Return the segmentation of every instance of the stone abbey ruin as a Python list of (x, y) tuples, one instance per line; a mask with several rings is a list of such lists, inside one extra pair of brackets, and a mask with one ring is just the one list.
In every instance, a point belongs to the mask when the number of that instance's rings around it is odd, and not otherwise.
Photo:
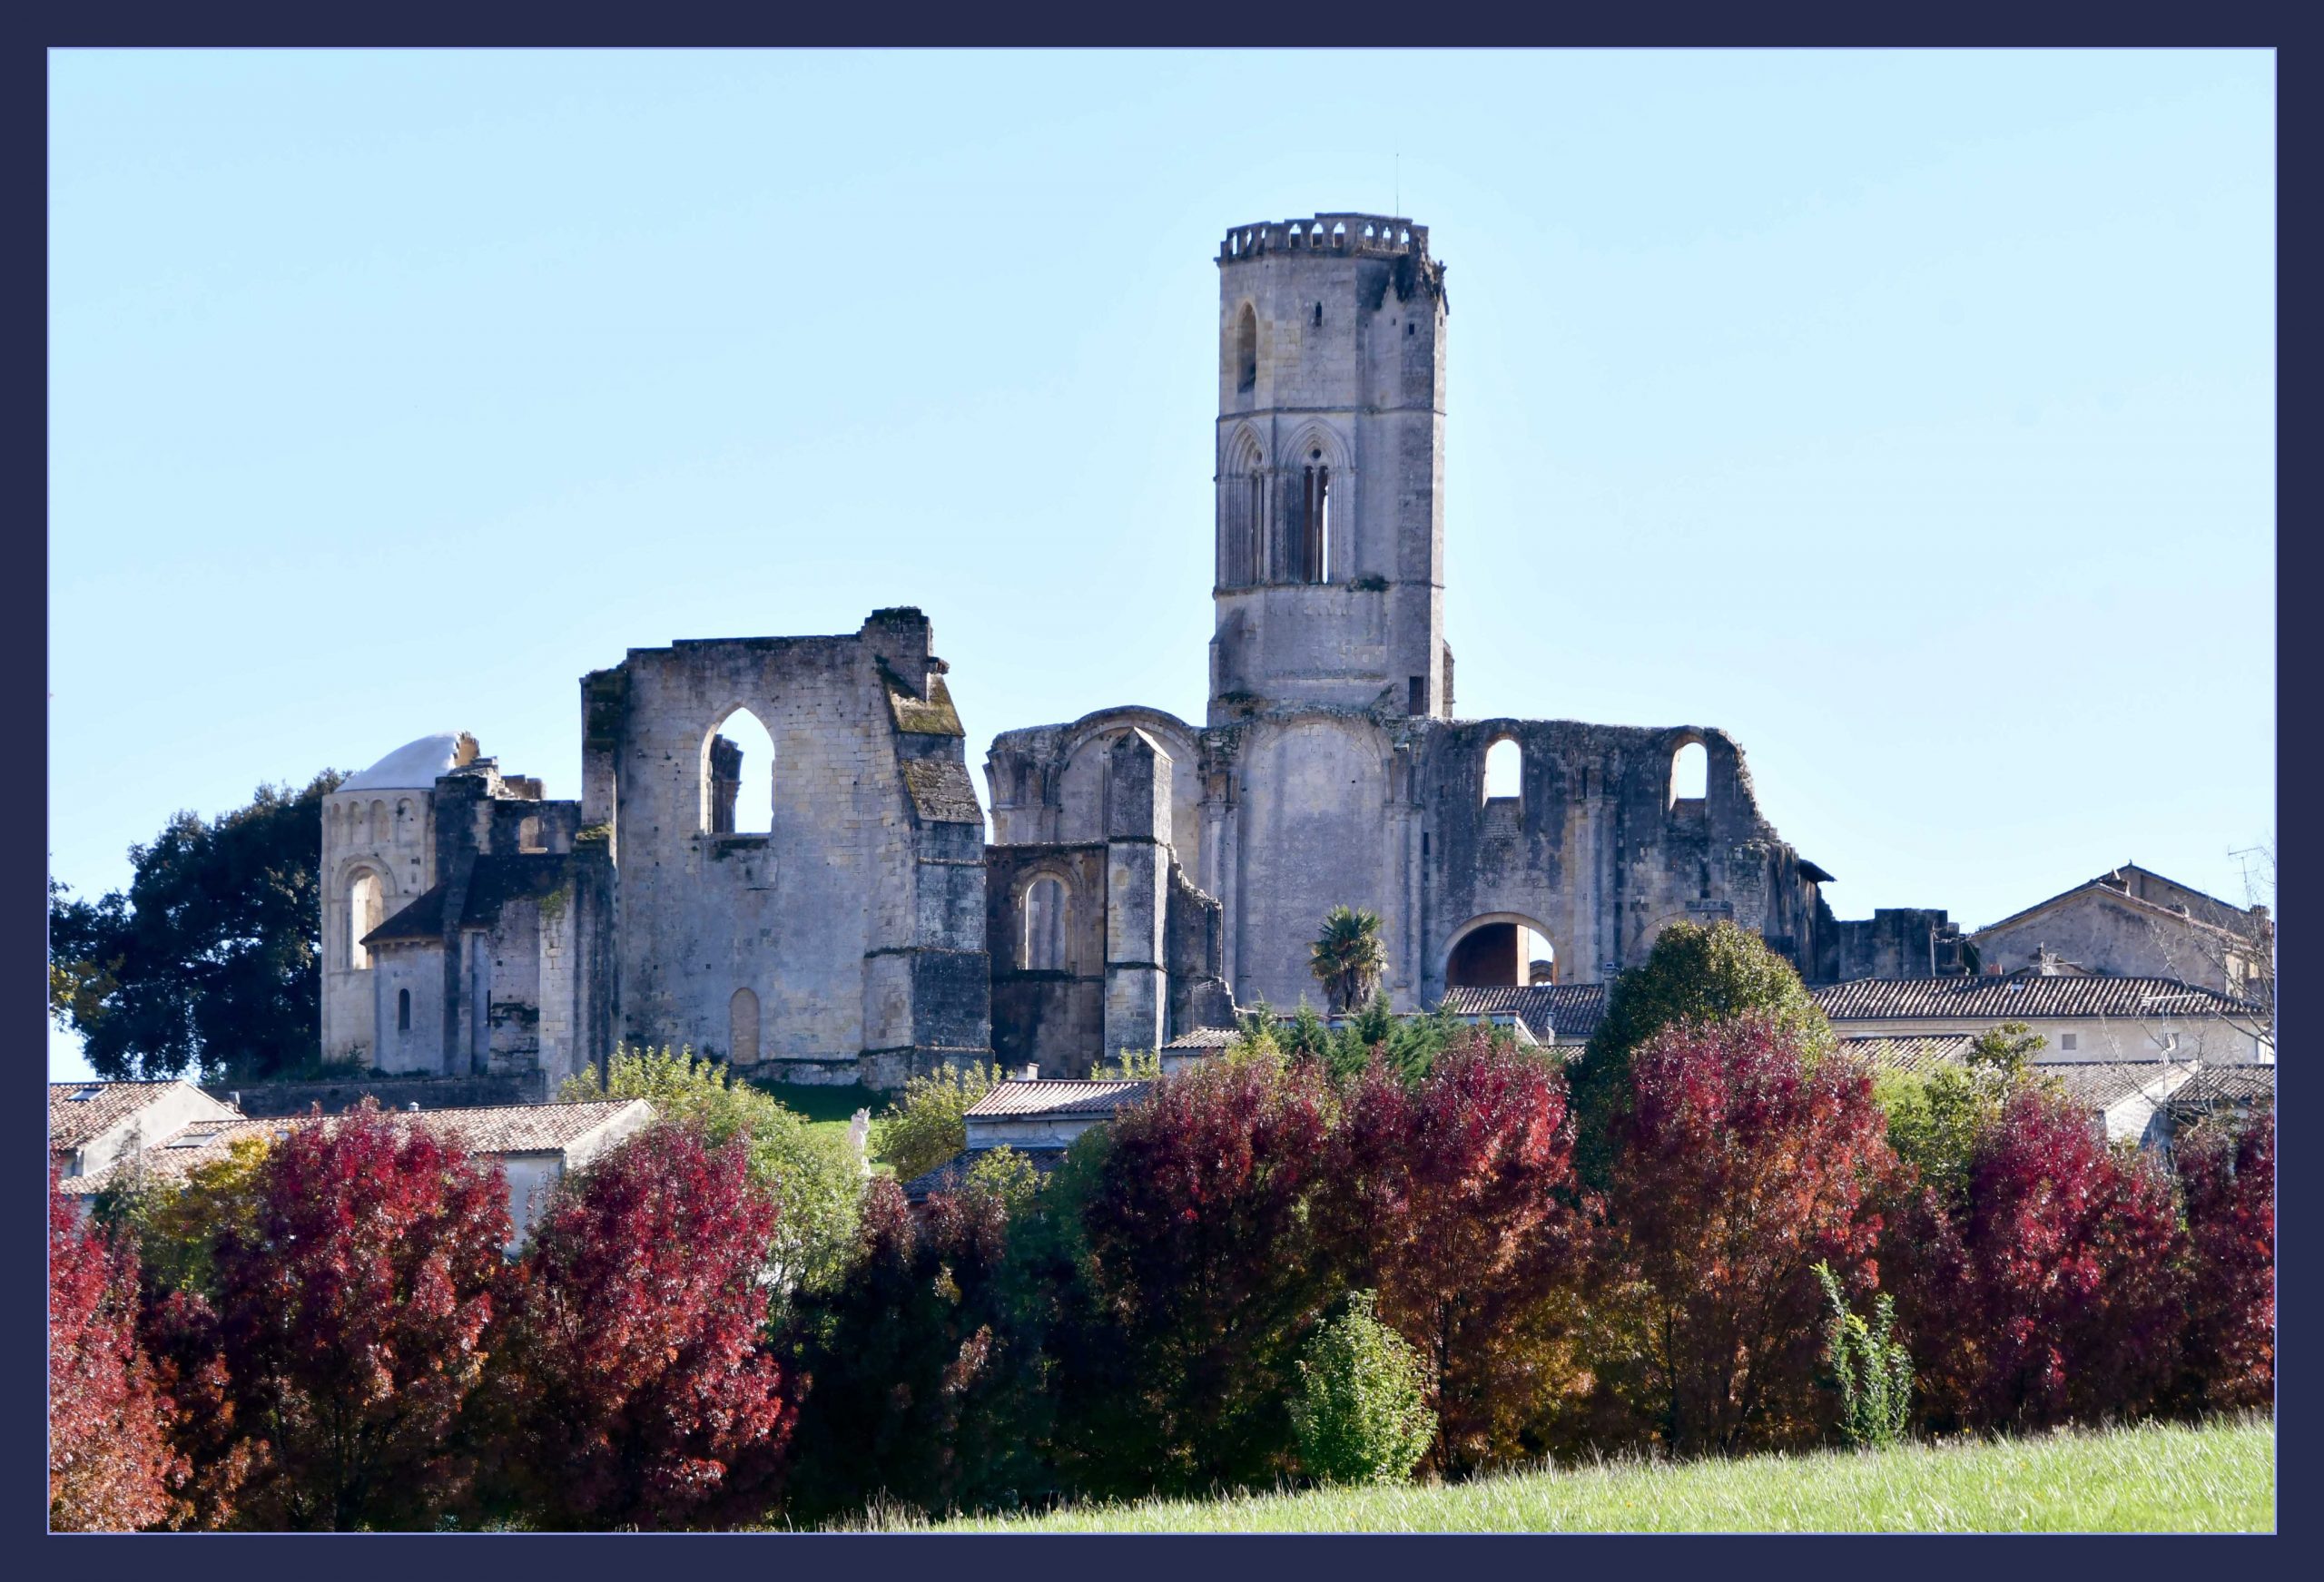
[[(1061, 1076), (1232, 1019), (1236, 1007), (1312, 996), (1307, 946), (1331, 907), (1347, 902), (1381, 916), (1394, 1006), (1429, 1008), (1456, 985), (1599, 984), (1640, 960), (1674, 919), (1726, 919), (1758, 931), (1813, 982), (1966, 971), (1961, 937), (1941, 911), (1897, 910), (1842, 923), (1819, 892), (1832, 876), (1800, 856), (1760, 815), (1739, 747), (1720, 730), (1459, 717), (1443, 621), (1446, 271), (1409, 219), (1331, 212), (1228, 231), (1220, 247), (1214, 590), (1208, 711), (1200, 723), (1130, 703), (999, 735), (984, 764), (990, 830), (965, 762), (964, 733), (929, 621), (917, 608), (875, 610), (852, 634), (692, 641), (638, 650), (580, 680), (581, 798), (544, 801), (540, 781), (506, 773), (465, 732), (421, 738), (347, 781), (327, 801), (323, 835), (325, 1058), (382, 1072), (561, 1078), (625, 1041), (684, 1044), (780, 1080), (894, 1086), (948, 1059), (998, 1059)], [(743, 803), (745, 723), (773, 746), (765, 809)]]

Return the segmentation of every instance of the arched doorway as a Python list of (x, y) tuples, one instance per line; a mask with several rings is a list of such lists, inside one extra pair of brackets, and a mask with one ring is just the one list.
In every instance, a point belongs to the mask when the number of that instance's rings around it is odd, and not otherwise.
[(1457, 931), (1447, 951), (1444, 968), (1445, 987), (1512, 987), (1556, 983), (1558, 968), (1556, 951), (1547, 931), (1538, 921), (1520, 914), (1489, 914), (1471, 920)]

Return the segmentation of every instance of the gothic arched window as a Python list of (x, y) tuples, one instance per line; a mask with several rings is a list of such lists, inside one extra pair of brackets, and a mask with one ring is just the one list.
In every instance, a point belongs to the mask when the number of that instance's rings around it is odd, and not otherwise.
[(359, 870), (350, 888), (349, 965), (353, 969), (368, 969), (371, 964), (369, 953), (362, 942), (363, 938), (381, 923), (383, 909), (383, 888), (379, 875), (368, 870)]
[(1024, 892), (1022, 910), (1024, 929), (1020, 965), (1026, 970), (1067, 970), (1068, 896), (1063, 883), (1056, 877), (1045, 876), (1035, 879)]

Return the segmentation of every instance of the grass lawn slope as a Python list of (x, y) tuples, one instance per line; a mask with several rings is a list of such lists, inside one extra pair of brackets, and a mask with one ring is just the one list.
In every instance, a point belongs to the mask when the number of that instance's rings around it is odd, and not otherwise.
[(1624, 1463), (1500, 1476), (1456, 1485), (1332, 1489), (1266, 1496), (1069, 1508), (1040, 1518), (964, 1519), (940, 1525), (947, 1530), (1187, 1532), (1616, 1531), (1748, 1532), (2273, 1531), (2274, 1524), (2274, 1425), (2262, 1417), (2192, 1427), (2171, 1425), (1895, 1449), (1674, 1463)]

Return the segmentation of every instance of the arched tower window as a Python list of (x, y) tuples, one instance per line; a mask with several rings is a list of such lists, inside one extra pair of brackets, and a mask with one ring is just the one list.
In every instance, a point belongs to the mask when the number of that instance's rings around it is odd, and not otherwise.
[(1234, 349), (1237, 392), (1250, 392), (1256, 388), (1258, 340), (1257, 325), (1255, 310), (1251, 304), (1245, 303), (1237, 318)]
[(1331, 502), (1331, 467), (1322, 447), (1311, 445), (1296, 463), (1286, 483), (1289, 493), (1285, 580), (1296, 583), (1321, 583), (1328, 580)]
[(738, 1067), (754, 1065), (760, 1057), (760, 1008), (758, 997), (753, 989), (743, 987), (736, 989), (730, 1000), (729, 1064)]
[(1690, 741), (1679, 747), (1673, 754), (1669, 784), (1669, 801), (1674, 806), (1682, 801), (1702, 801), (1707, 794), (1708, 754), (1702, 742)]
[(1492, 742), (1486, 752), (1483, 780), (1483, 799), (1488, 801), (1500, 799), (1517, 800), (1522, 796), (1522, 752), (1513, 739), (1503, 737)]
[(1265, 508), (1264, 459), (1257, 440), (1248, 428), (1240, 428), (1229, 439), (1219, 478), (1217, 583), (1222, 587), (1248, 586), (1264, 581)]
[(770, 733), (749, 710), (738, 708), (714, 728), (704, 741), (703, 752), (703, 802), (701, 829), (707, 833), (766, 833), (772, 830), (774, 749)]
[(378, 846), (387, 845), (389, 838), (387, 804), (382, 801), (374, 801), (370, 805), (370, 835), (372, 842)]
[(1066, 945), (1068, 901), (1064, 884), (1055, 877), (1045, 876), (1035, 879), (1025, 890), (1022, 906), (1023, 936), (1020, 944), (1020, 967), (1027, 970), (1067, 970)]
[(397, 1027), (399, 1032), (409, 1032), (411, 1027), (411, 998), (409, 988), (400, 988), (398, 992)]
[(350, 884), (349, 964), (351, 969), (367, 969), (372, 965), (369, 953), (362, 943), (364, 938), (379, 925), (383, 912), (383, 887), (379, 875), (368, 870), (359, 870)]

